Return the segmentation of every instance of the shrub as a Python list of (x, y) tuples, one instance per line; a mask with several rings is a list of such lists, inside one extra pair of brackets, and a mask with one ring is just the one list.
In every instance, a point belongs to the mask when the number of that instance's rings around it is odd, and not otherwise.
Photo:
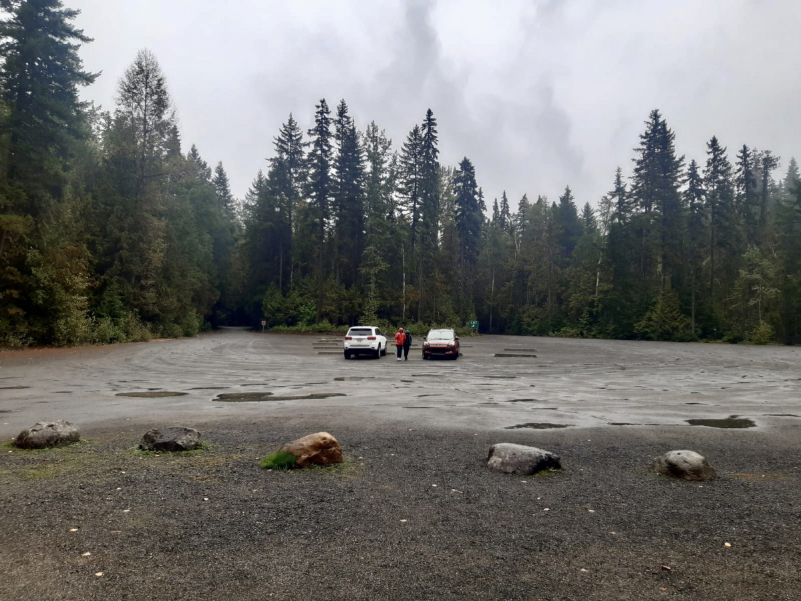
[(759, 324), (748, 333), (748, 340), (757, 345), (765, 345), (774, 340), (775, 333), (772, 327), (766, 321), (760, 321)]
[(294, 468), (296, 463), (296, 457), (291, 453), (283, 451), (279, 451), (264, 458), (260, 461), (260, 466), (265, 469), (281, 469), (286, 470)]
[(699, 337), (691, 330), (687, 329), (680, 332), (674, 336), (674, 341), (679, 342), (699, 342)]
[(729, 332), (724, 335), (722, 341), (728, 343), (733, 344), (737, 344), (744, 341), (744, 337), (740, 333), (736, 332)]

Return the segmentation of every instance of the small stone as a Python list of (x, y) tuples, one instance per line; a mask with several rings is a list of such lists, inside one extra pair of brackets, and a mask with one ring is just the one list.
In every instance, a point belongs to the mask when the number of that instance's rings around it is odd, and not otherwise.
[(301, 438), (286, 444), (279, 450), (290, 453), (296, 457), (296, 466), (302, 468), (313, 464), (322, 465), (329, 465), (343, 462), (341, 446), (333, 436), (326, 432), (319, 432)]
[(703, 456), (693, 451), (685, 450), (679, 450), (669, 452), (654, 461), (654, 469), (660, 474), (690, 481), (709, 481), (716, 479), (716, 473)]
[(728, 548), (732, 546), (731, 543), (727, 542), (726, 543), (725, 541), (724, 546)]
[(400, 522), (403, 523), (407, 522), (407, 520), (405, 519), (401, 519)]
[(87, 557), (91, 556), (91, 552), (86, 552), (82, 554), (83, 557)]
[(150, 430), (143, 436), (139, 446), (140, 449), (146, 451), (158, 451), (165, 452), (188, 451), (200, 449), (202, 445), (200, 433), (196, 430), (192, 428), (174, 426)]
[(68, 530), (73, 533), (78, 531), (78, 529), (76, 528), (71, 528), (73, 529)]
[(560, 457), (553, 453), (534, 447), (508, 443), (499, 443), (490, 447), (487, 461), (489, 469), (498, 472), (519, 475), (531, 475), (546, 469), (561, 469)]
[(96, 572), (94, 575), (97, 577), (101, 577), (105, 574), (102, 572)]
[(50, 422), (38, 422), (33, 426), (22, 431), (16, 438), (13, 443), (14, 446), (24, 449), (37, 449), (61, 446), (80, 441), (80, 432), (77, 426), (69, 422), (61, 420)]

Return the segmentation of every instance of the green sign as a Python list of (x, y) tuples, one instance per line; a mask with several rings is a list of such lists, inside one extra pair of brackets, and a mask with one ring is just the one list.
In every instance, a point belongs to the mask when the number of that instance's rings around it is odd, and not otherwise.
[(468, 326), (469, 329), (473, 329), (478, 330), (479, 328), (479, 322), (477, 321), (469, 321)]

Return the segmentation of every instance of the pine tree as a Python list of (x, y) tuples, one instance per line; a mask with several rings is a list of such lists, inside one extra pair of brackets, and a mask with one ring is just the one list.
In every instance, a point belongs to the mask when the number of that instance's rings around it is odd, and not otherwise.
[(408, 135), (402, 149), (400, 161), (400, 191), (404, 199), (404, 210), (409, 217), (411, 224), (411, 235), (410, 239), (412, 252), (415, 251), (419, 235), (419, 225), (422, 219), (421, 191), (422, 185), (422, 138), (419, 126), (415, 125)]
[(278, 135), (274, 139), (275, 156), (270, 159), (271, 182), (275, 189), (274, 193), (281, 199), (277, 210), (283, 217), (280, 228), (279, 269), (279, 287), (283, 292), (286, 287), (292, 288), (295, 263), (293, 237), (297, 232), (296, 216), (303, 197), (303, 192), (307, 177), (306, 164), (302, 131), (291, 112), (288, 121), (282, 125)]
[(556, 224), (559, 230), (559, 244), (562, 249), (562, 254), (564, 258), (570, 257), (578, 241), (581, 236), (582, 228), (574, 198), (570, 188), (567, 185), (564, 192), (560, 197), (556, 213)]
[(710, 293), (715, 299), (715, 281), (718, 275), (717, 270), (720, 266), (720, 252), (716, 256), (716, 251), (723, 249), (732, 249), (735, 244), (735, 226), (734, 195), (731, 164), (726, 156), (726, 148), (721, 146), (717, 138), (713, 136), (707, 145), (707, 152), (708, 156), (703, 178), (706, 204), (709, 215), (710, 236), (709, 241), (710, 287)]
[(358, 275), (364, 243), (364, 157), (354, 122), (348, 113), (348, 106), (343, 99), (338, 106), (336, 119), (334, 120), (337, 154), (334, 165), (333, 198), (333, 210), (335, 218), (335, 233), (337, 252), (337, 279), (349, 288), (355, 284)]
[(330, 111), (324, 98), (316, 105), (315, 124), (308, 132), (310, 139), (308, 144), (310, 148), (308, 159), (309, 167), (309, 177), (307, 185), (311, 216), (314, 226), (317, 249), (318, 270), (316, 275), (317, 281), (317, 321), (321, 321), (325, 294), (326, 273), (324, 268), (326, 232), (327, 224), (330, 213), (330, 206), (332, 190), (331, 172), (332, 154)]
[(512, 221), (510, 207), (505, 190), (504, 189), (501, 199), (499, 221), (501, 228), (508, 233), (511, 233)]
[(780, 166), (780, 157), (773, 155), (771, 151), (767, 150), (760, 153), (758, 159), (761, 175), (761, 183), (759, 193), (759, 228), (764, 240), (768, 234), (767, 230), (769, 222), (769, 213), (772, 208), (770, 194), (771, 176), (771, 172)]
[(587, 201), (582, 210), (581, 218), (580, 218), (584, 234), (592, 234), (596, 232), (598, 228), (597, 219), (595, 213), (595, 211)]
[(215, 169), (213, 182), (216, 192), (218, 204), (224, 210), (226, 214), (233, 218), (234, 214), (234, 200), (231, 192), (229, 179), (221, 161), (219, 161)]
[(707, 240), (709, 235), (707, 210), (704, 193), (704, 183), (699, 171), (698, 163), (693, 159), (688, 168), (686, 186), (683, 196), (688, 215), (688, 243), (691, 301), (691, 333), (696, 334), (696, 311), (700, 289), (701, 275), (701, 268), (704, 250), (708, 245)]
[(754, 170), (756, 156), (747, 145), (743, 145), (737, 156), (735, 185), (736, 183), (738, 211), (739, 217), (743, 221), (748, 243), (751, 244), (755, 242), (759, 229), (759, 209), (757, 203), (757, 182)]
[(79, 100), (78, 88), (93, 83), (98, 75), (84, 71), (78, 52), (80, 45), (93, 41), (71, 23), (81, 12), (64, 8), (61, 0), (38, 0), (16, 1), (4, 0), (2, 7), (10, 17), (0, 22), (0, 48), (3, 58), (0, 74), (2, 97), (8, 111), (4, 118), (3, 131), (10, 134), (6, 172), (9, 179), (23, 183), (28, 200), (27, 209), (36, 216), (42, 209), (42, 194), (60, 199), (65, 182), (59, 164), (74, 155), (75, 142), (86, 136), (86, 103)]

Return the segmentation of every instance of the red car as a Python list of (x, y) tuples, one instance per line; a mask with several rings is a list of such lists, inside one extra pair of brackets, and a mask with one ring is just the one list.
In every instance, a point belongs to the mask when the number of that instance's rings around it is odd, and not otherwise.
[(429, 332), (423, 344), (423, 359), (428, 359), (434, 357), (445, 357), (457, 360), (459, 356), (460, 348), (459, 338), (453, 329), (432, 329)]

